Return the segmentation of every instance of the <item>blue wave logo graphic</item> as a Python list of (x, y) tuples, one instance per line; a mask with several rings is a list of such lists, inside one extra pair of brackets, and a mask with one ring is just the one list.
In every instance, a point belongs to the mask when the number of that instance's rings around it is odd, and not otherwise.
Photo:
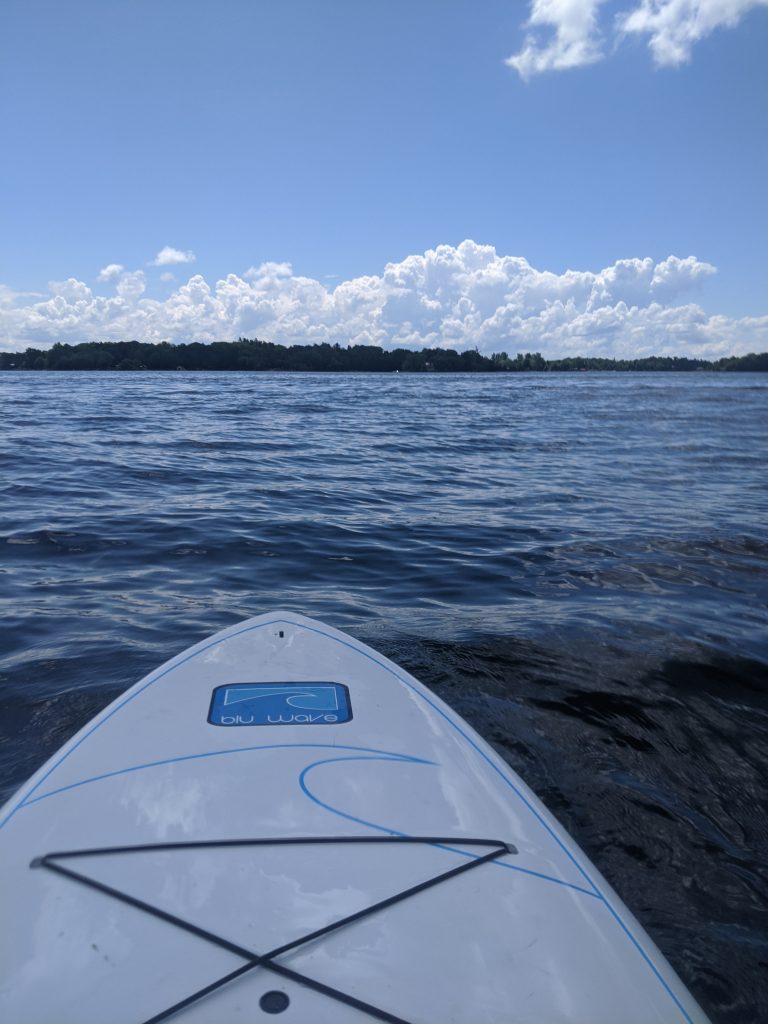
[(225, 689), (223, 704), (227, 705), (271, 697), (284, 697), (286, 704), (296, 708), (329, 711), (338, 710), (338, 697), (333, 684), (322, 684), (313, 686), (290, 687), (286, 685), (282, 687), (238, 686)]
[(348, 688), (341, 684), (326, 682), (290, 683), (240, 683), (217, 687), (213, 692), (208, 720), (211, 724), (223, 726), (277, 725), (318, 725), (339, 724), (350, 720), (352, 716)]

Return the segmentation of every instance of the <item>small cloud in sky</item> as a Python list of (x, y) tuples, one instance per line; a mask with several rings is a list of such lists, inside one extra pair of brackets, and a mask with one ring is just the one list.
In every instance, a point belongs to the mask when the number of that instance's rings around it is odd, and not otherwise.
[(13, 291), (10, 287), (0, 284), (0, 306), (5, 306), (10, 307), (14, 305), (17, 297), (17, 293)]
[(210, 342), (249, 336), (284, 344), (340, 343), (365, 345), (478, 349), (481, 353), (539, 351), (548, 358), (577, 355), (629, 358), (652, 354), (715, 357), (768, 350), (768, 315), (737, 318), (710, 314), (685, 296), (717, 273), (713, 265), (694, 256), (634, 257), (618, 260), (599, 270), (567, 270), (561, 273), (535, 268), (524, 257), (501, 254), (492, 246), (465, 240), (457, 246), (443, 245), (386, 265), (380, 273), (328, 283), (296, 274), (289, 263), (268, 262), (210, 283), (198, 273), (172, 289), (166, 299), (147, 298), (144, 271), (122, 272), (114, 296), (95, 295), (86, 284), (74, 278), (50, 283), (48, 295), (0, 305), (0, 344), (11, 351), (31, 345), (47, 347), (57, 341), (120, 340)]
[(251, 267), (245, 272), (244, 277), (255, 280), (264, 280), (268, 279), (276, 281), (293, 277), (293, 268), (291, 263), (287, 262), (277, 262), (269, 261), (261, 264), (256, 267)]
[(41, 299), (46, 297), (42, 293), (31, 291), (16, 291), (8, 286), (0, 283), (0, 307), (12, 307), (22, 299)]
[(135, 302), (143, 293), (146, 287), (145, 276), (142, 270), (123, 274), (117, 286), (117, 292), (120, 297), (130, 302)]
[[(506, 59), (507, 64), (515, 69), (525, 81), (535, 74), (550, 70), (562, 70), (586, 65), (602, 59), (602, 54), (597, 25), (597, 10), (605, 0), (532, 0), (531, 11), (526, 26), (529, 30), (522, 51)], [(551, 30), (554, 34), (546, 41), (547, 30)]]
[(623, 33), (647, 36), (649, 46), (657, 66), (678, 66), (690, 60), (693, 45), (719, 28), (734, 28), (749, 10), (761, 6), (768, 7), (768, 0), (642, 0), (636, 8), (618, 17), (618, 27)]
[(125, 268), (121, 265), (116, 263), (113, 263), (106, 266), (98, 273), (98, 282), (109, 282), (119, 277), (123, 273)]
[(160, 275), (160, 280), (164, 282), (172, 282), (175, 280), (175, 276), (171, 271), (166, 271)]
[(48, 281), (48, 287), (51, 294), (62, 299), (66, 304), (83, 303), (88, 302), (94, 297), (91, 290), (85, 283), (71, 277), (63, 281)]
[(611, 38), (613, 50), (623, 37), (630, 35), (648, 38), (648, 44), (657, 66), (676, 67), (690, 60), (693, 45), (719, 28), (733, 28), (751, 9), (768, 6), (768, 0), (642, 0), (633, 7), (629, 6), (601, 26), (599, 19), (600, 9), (607, 0), (531, 0), (529, 16), (524, 26), (527, 31), (522, 49), (505, 60), (525, 80), (545, 71), (562, 70), (585, 66), (603, 59), (605, 53), (604, 38)]
[(190, 251), (182, 251), (169, 246), (166, 246), (158, 252), (155, 258), (149, 265), (158, 267), (193, 263), (196, 258), (194, 252)]

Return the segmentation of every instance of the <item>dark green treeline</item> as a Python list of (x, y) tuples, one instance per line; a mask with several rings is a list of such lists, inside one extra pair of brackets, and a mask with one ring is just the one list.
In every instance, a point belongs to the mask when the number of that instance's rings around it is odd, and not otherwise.
[(518, 354), (512, 358), (505, 352), (484, 356), (475, 350), (458, 353), (452, 350), (427, 348), (417, 351), (401, 348), (386, 350), (373, 346), (343, 346), (326, 344), (283, 346), (267, 342), (242, 338), (234, 342), (180, 344), (129, 342), (97, 342), (72, 345), (58, 343), (48, 350), (29, 348), (23, 353), (0, 353), (0, 370), (182, 370), (376, 372), (493, 372), (598, 370), (603, 371), (768, 371), (768, 353), (723, 358), (713, 362), (701, 359), (656, 356), (633, 360), (577, 357), (547, 360), (538, 353)]

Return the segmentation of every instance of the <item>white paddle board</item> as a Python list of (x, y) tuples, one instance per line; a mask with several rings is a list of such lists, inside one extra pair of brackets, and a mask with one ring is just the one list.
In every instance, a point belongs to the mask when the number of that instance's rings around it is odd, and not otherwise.
[(11, 1024), (212, 1024), (258, 1023), (278, 1016), (287, 1024), (353, 1024), (373, 1020), (418, 1024), (700, 1024), (707, 1019), (651, 940), (597, 871), (525, 784), (460, 717), (408, 673), (348, 635), (295, 613), (275, 612), (242, 622), (185, 651), (135, 685), (82, 729), (0, 810), (0, 1019)]

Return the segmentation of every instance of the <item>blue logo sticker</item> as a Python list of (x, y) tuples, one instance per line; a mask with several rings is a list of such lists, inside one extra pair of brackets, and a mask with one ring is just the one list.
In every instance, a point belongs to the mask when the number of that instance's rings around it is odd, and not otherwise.
[(347, 687), (341, 684), (326, 682), (278, 683), (240, 683), (217, 687), (213, 692), (208, 722), (215, 725), (228, 726), (338, 724), (352, 720), (352, 711)]

